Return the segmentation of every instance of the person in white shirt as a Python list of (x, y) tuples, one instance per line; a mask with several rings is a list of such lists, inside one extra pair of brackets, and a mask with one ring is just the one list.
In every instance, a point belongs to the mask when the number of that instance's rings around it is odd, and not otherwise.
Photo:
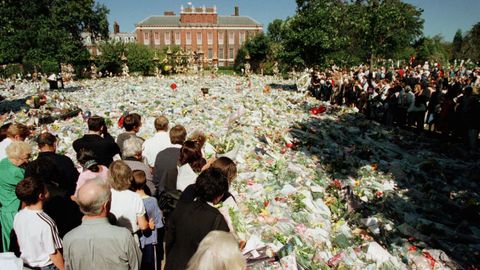
[(157, 132), (153, 137), (146, 140), (143, 144), (142, 154), (144, 158), (144, 160), (150, 167), (154, 167), (156, 157), (159, 152), (171, 146), (171, 143), (168, 131), (168, 127), (169, 123), (168, 119), (164, 116), (160, 116), (155, 119), (154, 125)]
[(111, 191), (111, 200), (110, 213), (115, 216), (117, 225), (129, 229), (133, 235), (135, 233), (139, 230), (146, 230), (149, 225), (145, 215), (146, 211), (141, 197), (136, 193), (130, 190), (129, 189), (131, 185), (133, 177), (133, 173), (129, 166), (124, 161), (118, 160), (112, 163), (109, 168)]
[(206, 161), (203, 157), (201, 151), (197, 142), (191, 141), (187, 140), (189, 141), (185, 141), (180, 151), (178, 172), (176, 185), (176, 189), (182, 191), (188, 186), (195, 183), (197, 177), (206, 163)]
[(44, 182), (39, 179), (31, 177), (27, 177), (18, 184), (16, 188), (16, 195), (26, 206), (15, 215), (14, 222), (14, 230), (16, 234), (21, 253), (21, 258), (26, 269), (32, 268), (49, 269), (55, 269), (64, 270), (64, 265), (63, 257), (60, 251), (62, 248), (62, 242), (60, 238), (56, 224), (47, 214), (43, 212), (43, 203), (49, 197), (49, 193)]
[(25, 141), (26, 138), (30, 135), (30, 131), (27, 126), (24, 125), (19, 123), (15, 123), (17, 124), (12, 124), (8, 127), (7, 132), (7, 137), (3, 140), (0, 143), (0, 160), (7, 157), (6, 156), (6, 148), (14, 141)]

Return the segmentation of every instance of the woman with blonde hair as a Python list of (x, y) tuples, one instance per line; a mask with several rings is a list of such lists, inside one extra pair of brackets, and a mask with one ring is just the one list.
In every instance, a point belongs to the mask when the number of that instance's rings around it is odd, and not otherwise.
[(117, 225), (127, 228), (133, 233), (135, 233), (139, 230), (146, 230), (148, 227), (148, 222), (145, 215), (146, 211), (141, 197), (136, 193), (130, 190), (129, 191), (133, 178), (133, 173), (129, 166), (124, 161), (119, 160), (112, 162), (109, 168), (109, 180), (111, 187), (111, 191), (112, 195), (110, 213), (115, 216)]
[(12, 142), (17, 141), (25, 141), (26, 138), (30, 135), (30, 131), (28, 127), (24, 125), (19, 123), (17, 123), (9, 125), (6, 131), (6, 138), (4, 139), (0, 142), (0, 160), (6, 157), (7, 156), (6, 151), (6, 149)]
[(239, 248), (239, 246), (232, 234), (222, 231), (211, 231), (200, 243), (198, 249), (188, 263), (187, 270), (244, 270), (246, 267), (246, 263)]
[(20, 205), (20, 202), (15, 193), (16, 186), (24, 177), (25, 171), (22, 167), (28, 163), (32, 151), (31, 147), (28, 143), (21, 141), (12, 141), (6, 149), (6, 155), (8, 156), (0, 161), (0, 221), (2, 234), (3, 252), (8, 252), (10, 248), (10, 234), (13, 227), (13, 222), (15, 214), (17, 213)]

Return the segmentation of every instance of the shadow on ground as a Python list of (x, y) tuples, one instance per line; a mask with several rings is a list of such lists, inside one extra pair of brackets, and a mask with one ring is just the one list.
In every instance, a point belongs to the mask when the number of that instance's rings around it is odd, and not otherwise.
[[(338, 179), (343, 183), (344, 195), (342, 200), (345, 204), (343, 217), (353, 226), (366, 227), (360, 220), (369, 217), (378, 217), (380, 225), (380, 234), (370, 234), (378, 242), (388, 249), (392, 246), (408, 246), (413, 245), (419, 248), (440, 249), (462, 266), (480, 265), (480, 179), (480, 155), (478, 151), (473, 153), (466, 150), (464, 144), (447, 142), (434, 137), (416, 134), (406, 130), (395, 128), (388, 128), (378, 123), (366, 119), (360, 114), (342, 112), (342, 107), (330, 107), (323, 115), (310, 117), (307, 121), (294, 124), (291, 128), (291, 135), (298, 143), (296, 149), (318, 159), (320, 170), (328, 176), (329, 180)], [(364, 168), (373, 168), (373, 175), (381, 175), (394, 180), (395, 190), (382, 192), (381, 180), (376, 183), (376, 178), (368, 178), (368, 171)], [(364, 179), (372, 183), (366, 183), (374, 197), (365, 202), (359, 198), (364, 196), (362, 189), (349, 185), (352, 179)], [(387, 221), (393, 222), (393, 230), (387, 232), (381, 225)], [(303, 104), (304, 109), (308, 110), (308, 104)]]

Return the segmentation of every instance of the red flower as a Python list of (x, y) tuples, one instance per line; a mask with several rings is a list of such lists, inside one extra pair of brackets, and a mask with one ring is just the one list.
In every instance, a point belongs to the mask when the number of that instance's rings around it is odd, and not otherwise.
[(423, 250), (423, 255), (427, 258), (430, 263), (432, 269), (434, 269), (434, 268), (436, 261), (428, 252), (424, 251)]
[(263, 204), (265, 208), (268, 207), (270, 202), (267, 200), (265, 200)]
[(383, 196), (383, 192), (379, 191), (377, 191), (376, 194), (377, 198), (379, 198)]
[(118, 121), (118, 127), (121, 128), (123, 127), (124, 120), (124, 116), (122, 115)]
[(294, 144), (290, 142), (288, 142), (287, 144), (286, 142), (286, 147), (290, 149), (293, 148)]
[(172, 83), (170, 86), (170, 87), (172, 90), (176, 90), (177, 86), (176, 83)]
[(336, 180), (332, 181), (331, 186), (332, 187), (339, 189), (343, 188), (342, 187), (342, 184), (340, 180), (338, 179), (334, 179)]
[(319, 109), (316, 107), (314, 107), (310, 109), (310, 113), (314, 115), (317, 115), (319, 113)]
[(413, 246), (410, 246), (408, 250), (413, 252), (417, 250), (417, 247), (412, 245)]

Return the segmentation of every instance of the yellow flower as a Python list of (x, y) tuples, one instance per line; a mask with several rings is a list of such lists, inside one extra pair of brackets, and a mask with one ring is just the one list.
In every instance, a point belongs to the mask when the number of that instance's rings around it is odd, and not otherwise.
[(328, 206), (336, 202), (336, 198), (334, 197), (327, 197), (325, 201), (325, 204)]
[(263, 216), (270, 216), (270, 212), (265, 208), (261, 210), (260, 215)]

